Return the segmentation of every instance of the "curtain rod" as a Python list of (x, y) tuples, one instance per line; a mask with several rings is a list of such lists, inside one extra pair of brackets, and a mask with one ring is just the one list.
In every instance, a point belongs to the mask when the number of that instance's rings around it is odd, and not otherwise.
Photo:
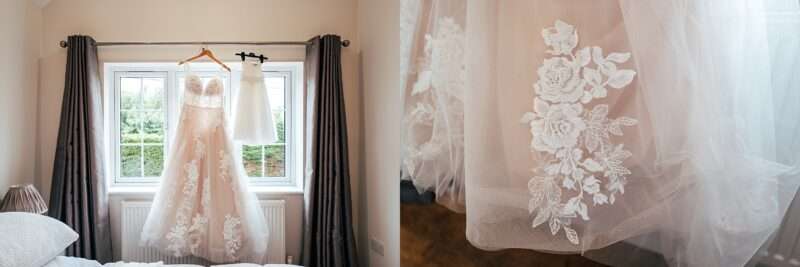
[[(278, 45), (299, 46), (303, 46), (310, 45), (312, 42), (300, 42), (282, 41), (277, 42), (96, 42), (95, 45), (98, 46), (124, 46), (147, 45)], [(342, 47), (348, 47), (350, 44), (350, 40), (342, 40)], [(63, 40), (58, 44), (63, 48), (68, 47), (68, 43)]]

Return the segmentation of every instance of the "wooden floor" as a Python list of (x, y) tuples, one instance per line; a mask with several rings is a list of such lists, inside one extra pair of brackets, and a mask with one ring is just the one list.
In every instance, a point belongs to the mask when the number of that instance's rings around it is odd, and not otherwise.
[(466, 219), (465, 215), (455, 213), (437, 204), (401, 204), (401, 266), (405, 267), (412, 266), (429, 267), (444, 266), (473, 267), (500, 266), (586, 267), (605, 266), (587, 259), (578, 255), (561, 255), (542, 253), (529, 250), (513, 249), (490, 252), (481, 250), (474, 247), (467, 241), (465, 235)]

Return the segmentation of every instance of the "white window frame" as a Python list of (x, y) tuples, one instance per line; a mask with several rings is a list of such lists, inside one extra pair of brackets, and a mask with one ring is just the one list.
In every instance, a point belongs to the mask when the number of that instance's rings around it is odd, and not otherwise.
[[(157, 187), (159, 177), (121, 177), (120, 140), (119, 118), (120, 114), (120, 81), (122, 77), (166, 77), (163, 107), (165, 118), (164, 131), (166, 135), (164, 142), (164, 160), (167, 160), (170, 144), (180, 113), (181, 101), (179, 80), (184, 74), (184, 68), (172, 63), (148, 63), (106, 62), (103, 67), (105, 82), (104, 90), (105, 104), (106, 160), (108, 164), (108, 174), (112, 176), (110, 187)], [(285, 147), (285, 177), (249, 177), (250, 187), (263, 187), (271, 190), (301, 192), (303, 188), (303, 141), (304, 137), (303, 118), (304, 95), (303, 78), (303, 62), (264, 62), (263, 67), (266, 76), (285, 77), (284, 107)], [(233, 116), (232, 112), (233, 98), (238, 92), (241, 72), (241, 62), (225, 62), (232, 69), (231, 73), (221, 72), (219, 67), (211, 63), (192, 63), (191, 72), (198, 74), (209, 74), (220, 75), (226, 88), (225, 93), (224, 107), (228, 116), (228, 124), (232, 123)], [(236, 149), (241, 153), (241, 145)], [(239, 153), (239, 163), (243, 161)]]
[[(167, 119), (172, 112), (169, 110), (167, 102), (169, 93), (168, 86), (169, 80), (167, 72), (161, 71), (152, 71), (148, 72), (136, 71), (117, 71), (112, 73), (113, 77), (113, 89), (108, 91), (112, 96), (113, 111), (111, 114), (111, 124), (108, 125), (113, 128), (113, 136), (110, 140), (113, 144), (111, 152), (114, 166), (112, 171), (115, 183), (122, 182), (117, 179), (122, 176), (120, 170), (120, 149), (121, 145), (120, 141), (121, 131), (119, 125), (121, 110), (120, 83), (122, 78), (164, 78), (164, 95), (162, 101), (162, 106), (161, 108), (164, 112)], [(157, 178), (137, 177), (127, 177), (125, 183), (135, 184), (146, 183), (153, 183), (157, 182)], [(169, 138), (163, 140), (164, 148), (164, 154), (169, 146)], [(166, 135), (167, 129), (168, 122), (165, 118), (164, 122), (165, 126), (163, 130)]]

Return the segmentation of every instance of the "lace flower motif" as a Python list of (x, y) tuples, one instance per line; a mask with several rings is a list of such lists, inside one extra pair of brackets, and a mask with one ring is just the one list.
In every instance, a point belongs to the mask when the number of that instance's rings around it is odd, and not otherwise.
[(439, 157), (463, 147), (463, 124), (452, 123), (463, 117), (463, 90), (466, 78), (466, 67), (464, 59), (466, 42), (465, 37), (465, 32), (455, 19), (447, 16), (437, 21), (433, 33), (425, 36), (424, 54), (418, 61), (420, 67), (417, 74), (417, 79), (413, 85), (411, 95), (418, 100), (414, 108), (405, 114), (404, 122), (409, 132), (406, 136), (415, 136), (414, 132), (419, 128), (426, 129), (439, 129), (448, 128), (448, 132), (433, 130), (429, 138), (411, 139), (406, 142), (405, 148), (408, 153), (403, 163), (410, 176), (414, 177), (418, 175), (416, 168), (421, 163), (431, 159)]
[(199, 249), (200, 249), (207, 233), (209, 219), (205, 216), (199, 214), (195, 214), (195, 216), (192, 220), (192, 224), (189, 230), (189, 243), (190, 247), (189, 248), (192, 254), (197, 254)]
[(553, 57), (545, 60), (543, 65), (538, 70), (539, 81), (534, 86), (535, 92), (543, 99), (548, 101), (555, 102), (571, 103), (580, 99), (584, 94), (584, 88), (587, 82), (580, 76), (581, 65), (561, 57)]
[(578, 35), (573, 25), (568, 24), (560, 20), (557, 20), (554, 27), (543, 29), (542, 34), (546, 45), (550, 46), (551, 50), (546, 51), (553, 55), (569, 55), (576, 47), (578, 43)]
[(562, 104), (550, 105), (536, 98), (534, 107), (536, 112), (528, 116), (533, 116), (529, 121), (533, 137), (531, 147), (537, 151), (556, 153), (559, 149), (575, 147), (578, 142), (578, 138), (581, 132), (586, 129), (586, 124), (580, 116), (584, 108), (579, 104)]
[[(207, 234), (206, 230), (207, 226), (208, 218), (199, 214), (192, 215), (194, 208), (194, 200), (197, 194), (198, 181), (200, 178), (200, 172), (198, 164), (204, 154), (205, 145), (199, 138), (194, 138), (195, 145), (194, 158), (190, 161), (184, 164), (185, 178), (185, 182), (182, 190), (183, 196), (176, 212), (176, 223), (167, 234), (166, 238), (169, 243), (167, 250), (172, 251), (174, 256), (180, 257), (196, 251)], [(208, 178), (203, 180), (204, 191), (201, 204), (203, 209), (208, 210), (210, 199), (210, 192), (207, 191), (210, 187)], [(192, 218), (190, 226), (190, 218)]]
[(225, 252), (227, 257), (231, 259), (236, 259), (236, 255), (242, 244), (242, 235), (240, 227), (241, 225), (241, 220), (237, 217), (232, 216), (228, 213), (225, 217), (223, 228), (223, 238), (225, 242)]
[(632, 173), (623, 165), (623, 161), (633, 155), (620, 144), (613, 144), (610, 136), (623, 136), (622, 126), (636, 126), (637, 120), (627, 117), (612, 119), (608, 118), (609, 105), (597, 104), (590, 108), (586, 108), (593, 100), (607, 97), (607, 88), (623, 89), (632, 82), (636, 74), (634, 70), (618, 69), (616, 64), (627, 62), (630, 58), (630, 53), (614, 53), (604, 56), (601, 47), (585, 47), (575, 51), (578, 45), (578, 35), (574, 26), (558, 20), (554, 27), (543, 29), (542, 35), (552, 57), (545, 59), (537, 74), (539, 79), (533, 86), (536, 94), (532, 112), (526, 112), (520, 121), (529, 125), (532, 136), (531, 151), (543, 153), (546, 160), (536, 170), (537, 175), (529, 180), (528, 186), (531, 196), (528, 207), (531, 214), (536, 214), (531, 225), (535, 228), (547, 222), (553, 236), (563, 229), (569, 242), (576, 245), (581, 244), (577, 231), (570, 226), (575, 219), (590, 221), (588, 201), (594, 206), (615, 203), (615, 194), (623, 194), (626, 177)]
[(175, 226), (173, 226), (167, 234), (165, 238), (169, 241), (169, 245), (167, 246), (167, 250), (172, 251), (174, 256), (177, 257), (183, 256), (188, 245), (188, 241), (186, 237), (188, 233), (188, 223), (184, 217), (182, 221), (179, 217)]

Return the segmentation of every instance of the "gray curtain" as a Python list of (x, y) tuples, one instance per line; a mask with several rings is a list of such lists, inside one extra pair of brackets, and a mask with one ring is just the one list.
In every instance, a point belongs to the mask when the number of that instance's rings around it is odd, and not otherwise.
[(96, 260), (104, 263), (112, 260), (112, 255), (104, 165), (101, 85), (99, 76), (97, 50), (94, 39), (87, 36), (69, 36), (68, 41), (68, 52), (65, 83), (59, 129), (50, 196), (49, 216), (59, 220), (70, 226), (80, 235), (79, 239), (66, 249), (66, 255)]
[(313, 38), (306, 51), (305, 73), (307, 90), (306, 103), (306, 134), (307, 146), (306, 157), (304, 238), (302, 260), (304, 266), (322, 267), (333, 266), (358, 266), (352, 222), (352, 215), (347, 136), (341, 64), (341, 37), (333, 35)]

